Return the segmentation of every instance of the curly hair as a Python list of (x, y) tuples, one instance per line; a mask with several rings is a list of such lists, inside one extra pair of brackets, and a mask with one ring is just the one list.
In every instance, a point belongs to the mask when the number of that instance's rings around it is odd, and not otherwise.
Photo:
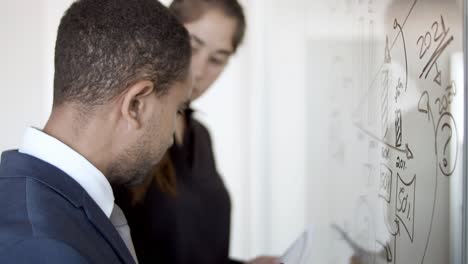
[(167, 8), (155, 0), (78, 0), (71, 5), (62, 18), (59, 26), (55, 49), (54, 102), (54, 106), (71, 102), (88, 108), (104, 104), (138, 81), (147, 80), (154, 82), (156, 93), (160, 96), (164, 95), (174, 82), (184, 79), (188, 73), (191, 57), (191, 50), (188, 32)]

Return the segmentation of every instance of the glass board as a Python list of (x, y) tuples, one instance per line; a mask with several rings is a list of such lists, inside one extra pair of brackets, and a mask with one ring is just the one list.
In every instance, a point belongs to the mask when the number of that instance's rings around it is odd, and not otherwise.
[[(326, 190), (320, 219), (311, 219), (315, 224), (315, 248), (309, 259), (315, 263), (348, 263), (353, 256), (362, 263), (462, 263), (463, 200), (465, 115), (464, 48), (463, 3), (455, 0), (334, 0), (321, 3), (312, 0), (307, 9), (307, 60), (309, 96), (309, 131), (326, 130), (328, 148), (323, 150), (327, 169), (319, 182), (310, 182)], [(322, 100), (320, 109), (314, 102)], [(314, 138), (308, 145), (314, 148)]]

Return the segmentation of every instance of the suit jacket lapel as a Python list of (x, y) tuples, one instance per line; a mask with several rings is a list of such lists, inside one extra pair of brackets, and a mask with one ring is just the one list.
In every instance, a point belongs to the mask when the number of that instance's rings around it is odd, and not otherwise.
[(100, 210), (92, 199), (86, 194), (83, 201), (83, 207), (89, 219), (95, 227), (102, 235), (108, 242), (118, 254), (124, 263), (135, 263), (135, 262), (124, 242), (113, 225), (112, 224), (107, 216)]

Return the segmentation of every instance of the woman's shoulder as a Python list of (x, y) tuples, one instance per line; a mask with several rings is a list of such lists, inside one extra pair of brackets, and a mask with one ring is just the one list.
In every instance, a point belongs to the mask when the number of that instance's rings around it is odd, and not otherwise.
[(198, 138), (206, 138), (210, 140), (211, 142), (211, 137), (208, 129), (205, 124), (204, 124), (196, 118), (195, 117), (191, 117), (190, 122), (190, 128), (197, 139)]

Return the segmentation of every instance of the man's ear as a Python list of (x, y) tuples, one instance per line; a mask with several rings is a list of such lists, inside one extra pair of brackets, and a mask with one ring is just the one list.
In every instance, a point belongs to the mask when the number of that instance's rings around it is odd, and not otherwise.
[(127, 89), (123, 97), (123, 102), (121, 106), (121, 112), (123, 117), (128, 124), (128, 128), (132, 127), (137, 129), (141, 127), (142, 115), (144, 111), (148, 110), (148, 100), (153, 94), (154, 90), (154, 86), (153, 82), (144, 80), (137, 82)]

